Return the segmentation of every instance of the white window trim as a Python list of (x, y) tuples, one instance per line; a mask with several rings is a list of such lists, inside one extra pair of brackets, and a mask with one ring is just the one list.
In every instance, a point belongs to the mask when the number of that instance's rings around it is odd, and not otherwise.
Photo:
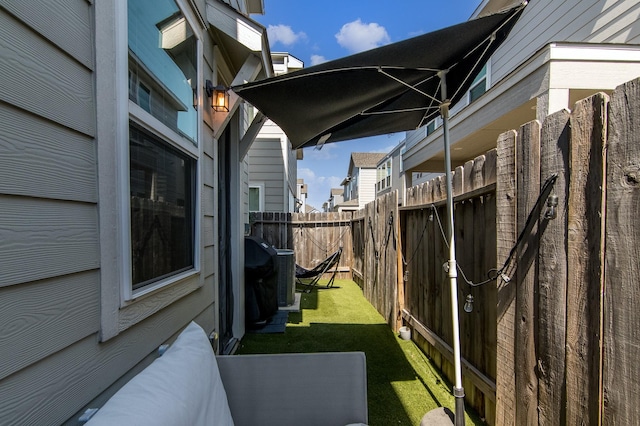
[(112, 2), (95, 2), (96, 30), (96, 111), (98, 119), (96, 136), (98, 153), (99, 201), (101, 260), (101, 322), (100, 341), (107, 340), (199, 288), (205, 283), (201, 270), (202, 258), (204, 251), (202, 234), (202, 181), (203, 131), (202, 108), (205, 103), (203, 99), (203, 31), (187, 0), (175, 0), (191, 26), (197, 39), (198, 71), (198, 145), (169, 143), (196, 160), (196, 166), (194, 216), (194, 268), (134, 291), (132, 287), (131, 266), (129, 175), (129, 121), (133, 120), (148, 129), (153, 126), (153, 133), (166, 140), (174, 141), (177, 134), (153, 118), (141, 108), (128, 100), (128, 45), (127, 0), (116, 0)]

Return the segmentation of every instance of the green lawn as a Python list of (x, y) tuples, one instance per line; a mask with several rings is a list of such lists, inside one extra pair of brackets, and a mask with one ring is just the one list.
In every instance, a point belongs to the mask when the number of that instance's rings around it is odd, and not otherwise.
[[(419, 425), (422, 416), (430, 410), (443, 405), (453, 410), (454, 403), (450, 385), (413, 342), (403, 340), (394, 334), (382, 317), (366, 300), (357, 284), (349, 280), (336, 280), (335, 288), (327, 289), (322, 286), (308, 294), (302, 293), (301, 313), (290, 313), (285, 334), (246, 334), (238, 349), (237, 354), (274, 353), (299, 353), (341, 351), (365, 351), (367, 362), (369, 425)], [(468, 408), (466, 423), (472, 425), (484, 423)]]

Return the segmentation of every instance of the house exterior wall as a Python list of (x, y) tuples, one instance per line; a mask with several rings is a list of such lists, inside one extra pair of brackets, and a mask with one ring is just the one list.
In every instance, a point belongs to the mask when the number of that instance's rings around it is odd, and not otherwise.
[(360, 210), (370, 202), (375, 200), (376, 194), (375, 190), (376, 176), (376, 168), (359, 168), (358, 177), (358, 205)]
[(263, 195), (264, 202), (264, 211), (276, 212), (287, 211), (283, 209), (288, 205), (285, 196), (285, 168), (280, 139), (269, 139), (258, 137), (254, 142), (248, 154), (249, 174), (249, 179), (250, 185), (258, 185), (265, 190)]
[[(270, 120), (266, 120), (248, 152), (250, 170), (249, 174), (250, 186), (259, 187), (262, 192), (262, 210), (268, 212), (294, 212), (296, 207), (297, 191), (297, 160), (296, 151), (291, 149), (291, 145), (287, 136), (277, 125)], [(291, 71), (303, 68), (303, 62), (287, 53), (273, 52), (272, 57), (275, 75), (284, 74)]]
[(491, 62), (492, 81), (499, 81), (543, 47), (550, 42), (572, 42), (640, 44), (640, 28), (638, 24), (640, 16), (640, 3), (636, 0), (626, 0), (614, 2), (605, 0), (589, 0), (577, 2), (569, 0), (540, 0), (528, 4), (520, 20), (516, 24), (505, 43), (492, 55)]
[(401, 143), (397, 146), (383, 159), (378, 164), (377, 169), (390, 158), (391, 160), (391, 184), (382, 189), (378, 190), (377, 182), (380, 182), (381, 176), (377, 175), (376, 178), (376, 197), (386, 194), (393, 191), (398, 191), (398, 194), (401, 194), (399, 198), (399, 204), (404, 204), (405, 184), (404, 172), (401, 153), (404, 151), (404, 143)]
[[(452, 146), (452, 166), (455, 167), (493, 148), (500, 133), (533, 119), (540, 119), (563, 108), (571, 108), (574, 102), (599, 91), (608, 91), (640, 74), (640, 49), (632, 45), (640, 42), (640, 29), (637, 24), (640, 13), (640, 3), (636, 0), (623, 0), (616, 2), (601, 0), (590, 0), (582, 2), (541, 0), (529, 3), (507, 39), (496, 51), (489, 61), (487, 68), (488, 91), (469, 104), (468, 99), (463, 99), (452, 109), (449, 123)], [(442, 144), (442, 127), (427, 132), (428, 125), (407, 134), (407, 151), (403, 158), (407, 169), (413, 172), (443, 172)], [(477, 16), (501, 1), (483, 1), (473, 15)]]
[[(128, 197), (114, 181), (114, 173), (128, 173), (128, 163), (122, 162), (112, 147), (127, 137), (129, 117), (118, 108), (127, 103), (126, 59), (122, 61), (122, 41), (126, 58), (126, 1), (97, 2), (52, 0), (43, 3), (0, 1), (0, 74), (0, 120), (2, 127), (0, 138), (0, 285), (0, 337), (0, 395), (0, 416), (3, 424), (62, 424), (86, 407), (99, 405), (127, 380), (155, 358), (158, 346), (171, 340), (193, 319), (209, 333), (217, 328), (217, 165), (217, 126), (205, 100), (200, 99), (197, 148), (197, 188), (195, 243), (197, 255), (196, 266), (183, 280), (117, 305), (105, 304), (105, 300), (121, 300), (119, 279), (129, 272), (121, 270), (119, 232), (128, 232), (119, 220), (128, 210), (119, 203)], [(203, 76), (213, 80), (220, 64), (214, 56), (214, 44), (202, 21), (197, 18), (193, 22), (202, 36), (199, 60)], [(191, 16), (206, 16), (204, 0), (178, 2)], [(239, 128), (234, 132), (235, 146), (241, 132)], [(239, 162), (234, 166), (241, 177)], [(124, 68), (125, 79), (118, 78)]]
[(290, 148), (289, 140), (277, 126), (268, 120), (249, 150), (247, 155), (249, 167), (249, 185), (263, 188), (264, 212), (293, 212), (295, 207), (297, 176), (297, 163), (295, 151)]

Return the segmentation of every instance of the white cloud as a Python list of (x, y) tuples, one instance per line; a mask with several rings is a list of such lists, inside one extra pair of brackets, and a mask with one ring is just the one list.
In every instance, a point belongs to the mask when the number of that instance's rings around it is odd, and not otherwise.
[(339, 45), (345, 48), (351, 52), (355, 53), (381, 46), (390, 42), (390, 38), (385, 28), (376, 23), (363, 23), (359, 18), (358, 20), (343, 25), (339, 32), (335, 36)]
[(329, 160), (337, 158), (336, 150), (337, 148), (335, 144), (324, 144), (321, 149), (311, 148), (305, 150), (304, 155), (306, 159), (313, 160)]
[(314, 54), (314, 55), (311, 56), (311, 66), (327, 62), (327, 59), (323, 56)]
[(269, 25), (267, 30), (270, 46), (272, 46), (279, 42), (286, 46), (290, 46), (301, 40), (306, 39), (306, 34), (302, 32), (295, 33), (290, 26), (281, 24), (277, 25)]
[(298, 178), (304, 179), (306, 184), (312, 182), (310, 181), (315, 181), (316, 177), (314, 171), (308, 168), (298, 168), (297, 172), (298, 176)]
[(299, 168), (297, 172), (299, 179), (303, 179), (308, 188), (309, 192), (306, 203), (318, 209), (322, 209), (322, 204), (329, 198), (330, 194), (331, 188), (339, 188), (343, 178), (335, 176), (319, 176), (314, 173), (314, 171), (308, 168)]

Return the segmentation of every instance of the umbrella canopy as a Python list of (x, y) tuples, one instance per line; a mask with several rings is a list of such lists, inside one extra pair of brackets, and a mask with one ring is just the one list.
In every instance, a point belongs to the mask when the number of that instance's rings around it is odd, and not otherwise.
[(290, 73), (231, 88), (282, 128), (292, 143), (294, 149), (309, 146), (416, 129), (439, 115), (441, 78), (438, 74), (445, 71), (450, 103), (454, 104), (462, 98), (485, 63), (506, 37), (524, 8), (524, 3), (504, 11), (472, 20), (413, 38)]

